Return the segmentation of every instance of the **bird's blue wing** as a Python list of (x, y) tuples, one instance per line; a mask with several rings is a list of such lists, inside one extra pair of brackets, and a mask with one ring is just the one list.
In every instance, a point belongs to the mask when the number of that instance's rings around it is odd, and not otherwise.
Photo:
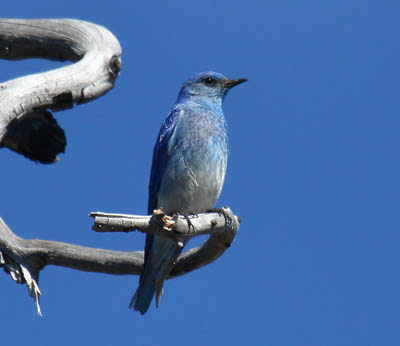
[(167, 161), (169, 152), (170, 142), (174, 132), (179, 115), (182, 110), (175, 106), (171, 111), (161, 127), (154, 147), (153, 154), (152, 163), (149, 186), (148, 213), (150, 216), (157, 207), (157, 197)]
[[(169, 153), (170, 141), (173, 136), (177, 121), (182, 110), (178, 107), (174, 107), (171, 111), (161, 127), (153, 152), (152, 165), (150, 177), (149, 188), (148, 213), (150, 216), (157, 207), (158, 202), (157, 198), (165, 168), (168, 159)], [(154, 236), (150, 235), (146, 235), (145, 252), (145, 264), (150, 251)]]

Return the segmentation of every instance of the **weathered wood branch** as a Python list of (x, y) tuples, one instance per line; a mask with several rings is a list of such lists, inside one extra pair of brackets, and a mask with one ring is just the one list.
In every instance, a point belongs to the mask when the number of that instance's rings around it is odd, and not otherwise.
[[(212, 234), (225, 233), (230, 226), (235, 222), (233, 214), (229, 208), (221, 208), (218, 212), (201, 214), (181, 215), (168, 216), (163, 213), (162, 209), (155, 210), (153, 215), (149, 216), (122, 214), (115, 214), (99, 212), (93, 212), (89, 215), (95, 219), (93, 229), (98, 232), (124, 232), (139, 231), (143, 233), (168, 237), (175, 239), (180, 236), (190, 238), (201, 235), (208, 235)], [(190, 227), (193, 222), (196, 222), (196, 227)]]
[(121, 48), (117, 39), (106, 28), (87, 22), (70, 19), (0, 19), (0, 59), (14, 60), (30, 58), (42, 58), (63, 61), (68, 60), (74, 62), (74, 64), (43, 73), (26, 76), (9, 81), (0, 83), (0, 146), (7, 147), (31, 159), (46, 163), (54, 162), (58, 153), (63, 152), (66, 144), (64, 132), (57, 124), (48, 110), (56, 111), (71, 108), (76, 104), (84, 103), (101, 96), (112, 88), (120, 71), (121, 63)]
[[(53, 241), (33, 239), (23, 239), (15, 235), (0, 217), (0, 265), (18, 283), (26, 283), (30, 294), (35, 300), (40, 315), (39, 299), (40, 293), (38, 284), (39, 274), (47, 265), (56, 265), (89, 272), (98, 272), (117, 275), (137, 275), (141, 272), (144, 261), (143, 251), (127, 252), (98, 249)], [(171, 218), (157, 212), (152, 216), (145, 216), (96, 213), (90, 213), (95, 219), (94, 230), (99, 231), (127, 231), (138, 230), (143, 233), (160, 235), (174, 239), (178, 242), (183, 239), (187, 240), (193, 237), (206, 234), (210, 235), (209, 239), (201, 246), (187, 251), (179, 256), (169, 278), (173, 278), (190, 272), (214, 261), (231, 245), (239, 227), (239, 220), (229, 208), (225, 208), (223, 213), (210, 213), (191, 216), (189, 224), (186, 218), (180, 216)]]

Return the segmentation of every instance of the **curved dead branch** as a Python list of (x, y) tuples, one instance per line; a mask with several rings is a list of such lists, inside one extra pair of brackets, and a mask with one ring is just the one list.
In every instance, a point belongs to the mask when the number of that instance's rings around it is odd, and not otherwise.
[(43, 73), (35, 74), (0, 83), (0, 146), (7, 147), (33, 160), (45, 163), (55, 162), (58, 153), (63, 152), (66, 144), (64, 132), (58, 125), (49, 110), (57, 111), (70, 108), (75, 104), (85, 103), (101, 96), (112, 88), (121, 68), (121, 48), (117, 39), (106, 28), (87, 22), (70, 19), (0, 19), (0, 59), (13, 60), (32, 58), (42, 58), (63, 61), (68, 60), (75, 63), (70, 65)]

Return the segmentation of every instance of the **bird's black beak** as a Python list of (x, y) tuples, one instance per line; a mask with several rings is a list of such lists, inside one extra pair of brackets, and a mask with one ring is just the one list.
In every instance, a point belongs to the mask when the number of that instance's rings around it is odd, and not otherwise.
[(235, 86), (247, 81), (249, 79), (243, 78), (239, 78), (241, 79), (228, 79), (225, 81), (224, 82), (224, 87), (228, 88), (229, 89)]

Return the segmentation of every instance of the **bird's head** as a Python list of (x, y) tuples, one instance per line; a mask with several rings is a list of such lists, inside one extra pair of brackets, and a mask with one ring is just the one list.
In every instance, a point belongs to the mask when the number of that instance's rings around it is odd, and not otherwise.
[(233, 87), (248, 80), (243, 78), (237, 79), (229, 79), (221, 74), (216, 72), (203, 72), (195, 75), (189, 78), (183, 85), (179, 94), (178, 100), (181, 100), (189, 98), (199, 99), (203, 99), (211, 102), (222, 103), (223, 100), (228, 91)]

